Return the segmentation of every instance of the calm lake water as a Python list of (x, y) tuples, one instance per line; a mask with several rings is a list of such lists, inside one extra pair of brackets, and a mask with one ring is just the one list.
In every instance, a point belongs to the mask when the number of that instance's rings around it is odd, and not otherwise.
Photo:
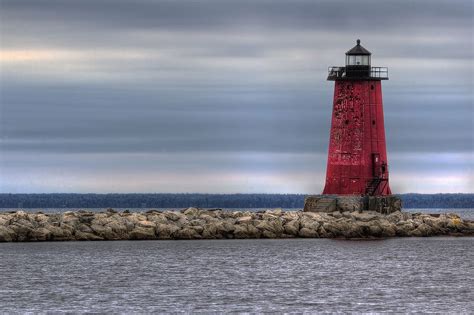
[(319, 239), (255, 240), (150, 241), (68, 242), (25, 243), (0, 243), (0, 313), (19, 312), (125, 312), (277, 312), (408, 312), (468, 313), (474, 311), (474, 238), (441, 237), (437, 238), (403, 238), (373, 241), (350, 241)]

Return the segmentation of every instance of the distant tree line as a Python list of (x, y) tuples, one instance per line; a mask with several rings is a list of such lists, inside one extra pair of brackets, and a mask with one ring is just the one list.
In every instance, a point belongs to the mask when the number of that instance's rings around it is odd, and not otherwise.
[(57, 194), (0, 194), (0, 208), (14, 208), (18, 207), (31, 208), (104, 208), (108, 207), (127, 208), (183, 208), (187, 207), (218, 208), (260, 208), (264, 207), (301, 208), (304, 202), (305, 195), (291, 194), (196, 194), (192, 193), (184, 194), (85, 194), (70, 194), (61, 193)]
[[(303, 208), (305, 194), (196, 194), (192, 193), (184, 194), (161, 193), (157, 194), (70, 194), (66, 193), (44, 194), (8, 194), (2, 193), (0, 197), (0, 208), (117, 208), (184, 208), (188, 207), (217, 208)], [(474, 194), (401, 194), (404, 208), (474, 208)]]
[(452, 194), (454, 193), (446, 194), (420, 194), (411, 193), (407, 194), (402, 194), (398, 195), (402, 198), (403, 207), (408, 208), (474, 208), (474, 194)]

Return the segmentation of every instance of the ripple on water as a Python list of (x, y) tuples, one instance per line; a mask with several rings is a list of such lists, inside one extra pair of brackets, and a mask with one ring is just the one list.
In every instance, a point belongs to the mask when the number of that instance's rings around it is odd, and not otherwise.
[(376, 241), (344, 241), (321, 239), (257, 240), (71, 242), (59, 243), (0, 243), (0, 311), (7, 312), (69, 311), (74, 312), (134, 312), (186, 311), (193, 312), (228, 311), (240, 312), (313, 311), (404, 312), (408, 311), (429, 312), (466, 312), (474, 310), (473, 280), (474, 238), (407, 238)]

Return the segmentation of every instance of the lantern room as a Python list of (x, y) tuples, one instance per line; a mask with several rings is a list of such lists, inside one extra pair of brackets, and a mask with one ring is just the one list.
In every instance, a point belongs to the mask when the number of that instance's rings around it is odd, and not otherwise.
[(345, 65), (344, 67), (337, 66), (328, 68), (328, 80), (334, 81), (335, 80), (388, 80), (388, 71), (386, 67), (371, 67), (371, 52), (369, 51), (361, 45), (361, 41), (357, 38), (356, 44), (353, 48), (346, 52)]
[(351, 78), (362, 77), (369, 77), (371, 68), (370, 63), (371, 53), (366, 49), (360, 45), (360, 41), (358, 38), (357, 43), (353, 48), (346, 52), (346, 76)]
[(370, 63), (371, 53), (366, 49), (360, 45), (360, 39), (356, 41), (357, 45), (353, 47), (353, 48), (346, 52), (346, 67), (370, 67), (371, 61)]

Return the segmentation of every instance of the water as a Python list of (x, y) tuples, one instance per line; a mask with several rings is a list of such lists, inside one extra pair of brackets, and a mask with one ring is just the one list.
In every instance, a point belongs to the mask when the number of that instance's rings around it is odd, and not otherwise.
[[(474, 208), (434, 208), (425, 208), (421, 209), (417, 208), (410, 208), (408, 209), (403, 209), (403, 211), (413, 212), (432, 213), (455, 213), (459, 214), (462, 218), (467, 219), (474, 220)], [(59, 213), (67, 211), (75, 211), (83, 209), (85, 210), (97, 212), (106, 211), (107, 208), (26, 208), (21, 210), (32, 212), (36, 212), (40, 211), (44, 213)], [(248, 209), (242, 208), (224, 208), (224, 210), (237, 211), (255, 211), (266, 210), (269, 208), (252, 208)], [(114, 208), (115, 210), (120, 211), (128, 210), (134, 212), (141, 212), (149, 210), (149, 208)], [(0, 208), (0, 212), (17, 211), (21, 209), (15, 208)], [(182, 210), (182, 208), (154, 208), (157, 210)], [(303, 210), (301, 209), (284, 209), (282, 210), (290, 211)]]
[(80, 242), (0, 243), (0, 312), (125, 312), (266, 312), (420, 312), (461, 313), (472, 312), (474, 305), (473, 282), (474, 238), (443, 238), (401, 238), (373, 241), (350, 241), (319, 239), (255, 240), (150, 241)]

